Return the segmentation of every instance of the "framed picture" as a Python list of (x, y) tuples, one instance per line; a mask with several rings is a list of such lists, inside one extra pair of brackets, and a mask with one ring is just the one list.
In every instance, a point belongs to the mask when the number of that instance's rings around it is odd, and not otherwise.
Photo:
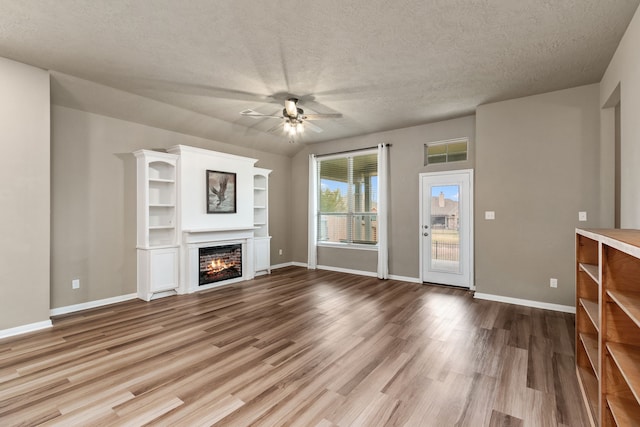
[(236, 173), (206, 170), (206, 177), (207, 201), (207, 213), (236, 213)]

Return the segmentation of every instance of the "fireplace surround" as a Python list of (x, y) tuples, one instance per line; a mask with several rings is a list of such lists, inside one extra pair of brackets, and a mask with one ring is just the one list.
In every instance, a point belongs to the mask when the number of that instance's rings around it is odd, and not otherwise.
[[(253, 257), (247, 254), (254, 254), (254, 226), (229, 229), (203, 229), (183, 230), (183, 255), (181, 259), (182, 266), (181, 270), (182, 276), (180, 293), (189, 293), (245, 280), (253, 279), (255, 274), (254, 270)], [(224, 274), (221, 280), (202, 282), (201, 265), (201, 250), (205, 249), (219, 250), (233, 246), (234, 256), (241, 258), (241, 265), (234, 276)]]

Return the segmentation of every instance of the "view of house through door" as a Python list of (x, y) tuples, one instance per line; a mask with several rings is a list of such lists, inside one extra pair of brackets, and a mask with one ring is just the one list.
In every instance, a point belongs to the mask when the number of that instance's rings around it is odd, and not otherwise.
[(420, 174), (421, 220), (420, 236), (421, 242), (421, 280), (425, 282), (473, 288), (472, 194), (473, 170), (456, 171)]

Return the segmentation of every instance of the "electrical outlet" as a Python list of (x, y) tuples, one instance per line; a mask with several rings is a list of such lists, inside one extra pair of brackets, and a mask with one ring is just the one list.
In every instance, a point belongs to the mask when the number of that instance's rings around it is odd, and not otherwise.
[(550, 287), (553, 288), (557, 288), (558, 284), (558, 280), (555, 278), (550, 278)]
[(283, 255), (283, 250), (281, 249), (279, 249), (279, 255)]
[(485, 220), (494, 220), (495, 218), (495, 212), (493, 211), (485, 211)]
[(587, 212), (585, 211), (580, 211), (579, 214), (579, 221), (587, 221)]
[(78, 279), (73, 279), (72, 282), (72, 289), (79, 289), (80, 287), (80, 280)]

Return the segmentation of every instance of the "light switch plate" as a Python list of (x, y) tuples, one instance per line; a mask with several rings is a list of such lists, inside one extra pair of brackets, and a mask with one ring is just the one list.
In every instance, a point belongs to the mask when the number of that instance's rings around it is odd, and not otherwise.
[(485, 220), (494, 220), (495, 218), (495, 212), (493, 211), (485, 211)]
[(579, 221), (587, 221), (587, 212), (585, 211), (580, 211), (579, 214)]

